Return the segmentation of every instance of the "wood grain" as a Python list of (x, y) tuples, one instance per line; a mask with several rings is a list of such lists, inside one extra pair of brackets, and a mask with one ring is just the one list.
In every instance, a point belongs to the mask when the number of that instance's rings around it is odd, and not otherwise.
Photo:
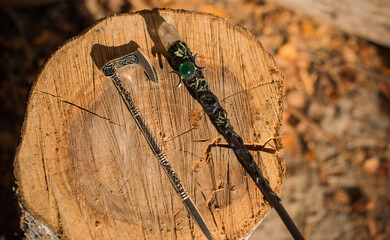
[[(273, 137), (272, 145), (278, 153), (282, 149), (283, 77), (273, 59), (255, 38), (245, 30), (227, 20), (206, 14), (162, 9), (114, 16), (104, 19), (84, 33), (68, 42), (50, 57), (31, 89), (20, 143), (15, 160), (15, 175), (17, 180), (19, 200), (22, 208), (63, 239), (205, 239), (201, 231), (189, 215), (124, 104), (112, 82), (99, 70), (104, 62), (129, 53), (138, 45), (151, 60), (156, 68), (161, 83), (157, 85), (147, 79), (141, 68), (127, 68), (125, 83), (151, 130), (167, 155), (169, 160), (204, 217), (215, 239), (235, 239), (248, 235), (270, 209), (252, 180), (247, 176), (231, 150), (221, 147), (211, 147), (207, 160), (203, 158), (204, 151), (218, 134), (199, 105), (184, 88), (177, 88), (177, 76), (169, 73), (170, 67), (163, 54), (163, 50), (154, 35), (160, 16), (177, 28), (182, 37), (195, 53), (199, 52), (198, 65), (207, 67), (205, 74), (212, 90), (219, 98), (237, 132), (250, 144), (261, 144)], [(281, 189), (285, 173), (284, 161), (277, 155), (253, 150), (255, 159), (278, 194)]]

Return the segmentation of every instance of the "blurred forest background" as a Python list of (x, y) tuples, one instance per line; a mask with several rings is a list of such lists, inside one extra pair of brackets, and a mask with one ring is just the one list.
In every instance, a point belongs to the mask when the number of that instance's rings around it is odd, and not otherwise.
[[(161, 7), (185, 9), (211, 13), (228, 19), (248, 29), (274, 57), (285, 77), (286, 108), (285, 113), (284, 153), (287, 169), (286, 178), (281, 196), (286, 207), (304, 234), (309, 239), (390, 239), (390, 49), (342, 31), (335, 26), (287, 8), (270, 0), (87, 0), (80, 1), (50, 0), (18, 1), (0, 1), (1, 52), (0, 78), (0, 239), (21, 239), (24, 233), (20, 232), (17, 200), (14, 196), (13, 161), (21, 128), (28, 91), (45, 61), (60, 46), (92, 25), (97, 20), (111, 14)], [(264, 220), (251, 239), (292, 239), (273, 210)]]

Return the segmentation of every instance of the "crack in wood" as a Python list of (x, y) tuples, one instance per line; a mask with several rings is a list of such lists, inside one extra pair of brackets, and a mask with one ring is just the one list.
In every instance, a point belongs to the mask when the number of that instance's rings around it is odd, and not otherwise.
[(100, 115), (89, 110), (75, 104), (66, 100), (63, 100), (59, 99), (61, 102), (66, 103), (75, 107), (79, 108), (81, 110), (98, 117), (106, 120), (113, 124), (117, 125), (118, 126), (123, 127), (119, 124), (114, 122), (110, 119), (106, 117)]
[[(171, 137), (170, 140), (174, 140), (173, 139), (181, 136), (195, 129), (196, 129), (196, 127), (192, 127), (192, 128), (186, 130), (181, 133), (180, 133), (177, 135)], [(167, 139), (166, 141), (168, 141)]]
[(111, 123), (121, 127), (123, 126), (119, 124), (106, 117), (100, 115), (87, 109), (77, 105), (69, 101), (61, 99), (61, 97), (57, 95), (43, 91), (39, 90), (37, 90), (37, 91), (48, 95), (56, 98), (60, 101), (62, 102), (78, 108), (81, 110), (98, 117), (108, 121)]
[(234, 97), (236, 95), (248, 92), (260, 87), (267, 85), (273, 84), (276, 83), (281, 83), (281, 81), (272, 81), (270, 82), (262, 83), (254, 86), (248, 89), (241, 90), (237, 92), (227, 96), (219, 101), (221, 102), (221, 103), (225, 101), (229, 98)]

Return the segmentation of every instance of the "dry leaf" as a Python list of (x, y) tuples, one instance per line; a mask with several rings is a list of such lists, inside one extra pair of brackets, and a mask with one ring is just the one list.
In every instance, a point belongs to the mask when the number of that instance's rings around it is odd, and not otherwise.
[(210, 13), (223, 18), (228, 18), (228, 17), (227, 13), (220, 9), (215, 7), (216, 6), (208, 5), (204, 5), (201, 7), (201, 11), (206, 13)]
[(280, 48), (278, 52), (278, 56), (279, 56), (286, 59), (291, 61), (295, 61), (297, 58), (297, 49), (295, 45), (290, 42), (287, 43), (281, 47)]
[(293, 107), (298, 109), (302, 109), (305, 107), (306, 103), (305, 95), (302, 91), (294, 90), (287, 93), (286, 100), (287, 103), (289, 107)]
[(308, 150), (305, 154), (306, 161), (308, 162), (312, 162), (316, 160), (317, 156), (316, 152), (312, 150)]
[(284, 147), (286, 150), (293, 149), (297, 148), (298, 147), (297, 140), (296, 136), (290, 133), (285, 133), (284, 136)]
[(366, 173), (373, 174), (377, 173), (378, 170), (380, 165), (380, 161), (377, 156), (370, 158), (365, 161), (363, 165), (363, 169)]
[(47, 45), (52, 46), (56, 45), (61, 41), (61, 37), (60, 34), (52, 30), (43, 30), (33, 41), (34, 44), (37, 45)]
[(315, 36), (316, 32), (316, 28), (313, 23), (310, 22), (306, 20), (303, 20), (301, 23), (301, 28), (303, 33), (305, 37), (307, 37), (311, 38)]

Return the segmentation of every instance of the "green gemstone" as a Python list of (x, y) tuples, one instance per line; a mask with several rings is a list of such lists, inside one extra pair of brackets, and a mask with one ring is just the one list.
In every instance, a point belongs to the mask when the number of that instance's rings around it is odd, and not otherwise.
[(187, 78), (191, 77), (194, 73), (195, 68), (193, 64), (191, 62), (187, 61), (187, 62), (182, 63), (179, 68), (179, 73), (183, 78)]

